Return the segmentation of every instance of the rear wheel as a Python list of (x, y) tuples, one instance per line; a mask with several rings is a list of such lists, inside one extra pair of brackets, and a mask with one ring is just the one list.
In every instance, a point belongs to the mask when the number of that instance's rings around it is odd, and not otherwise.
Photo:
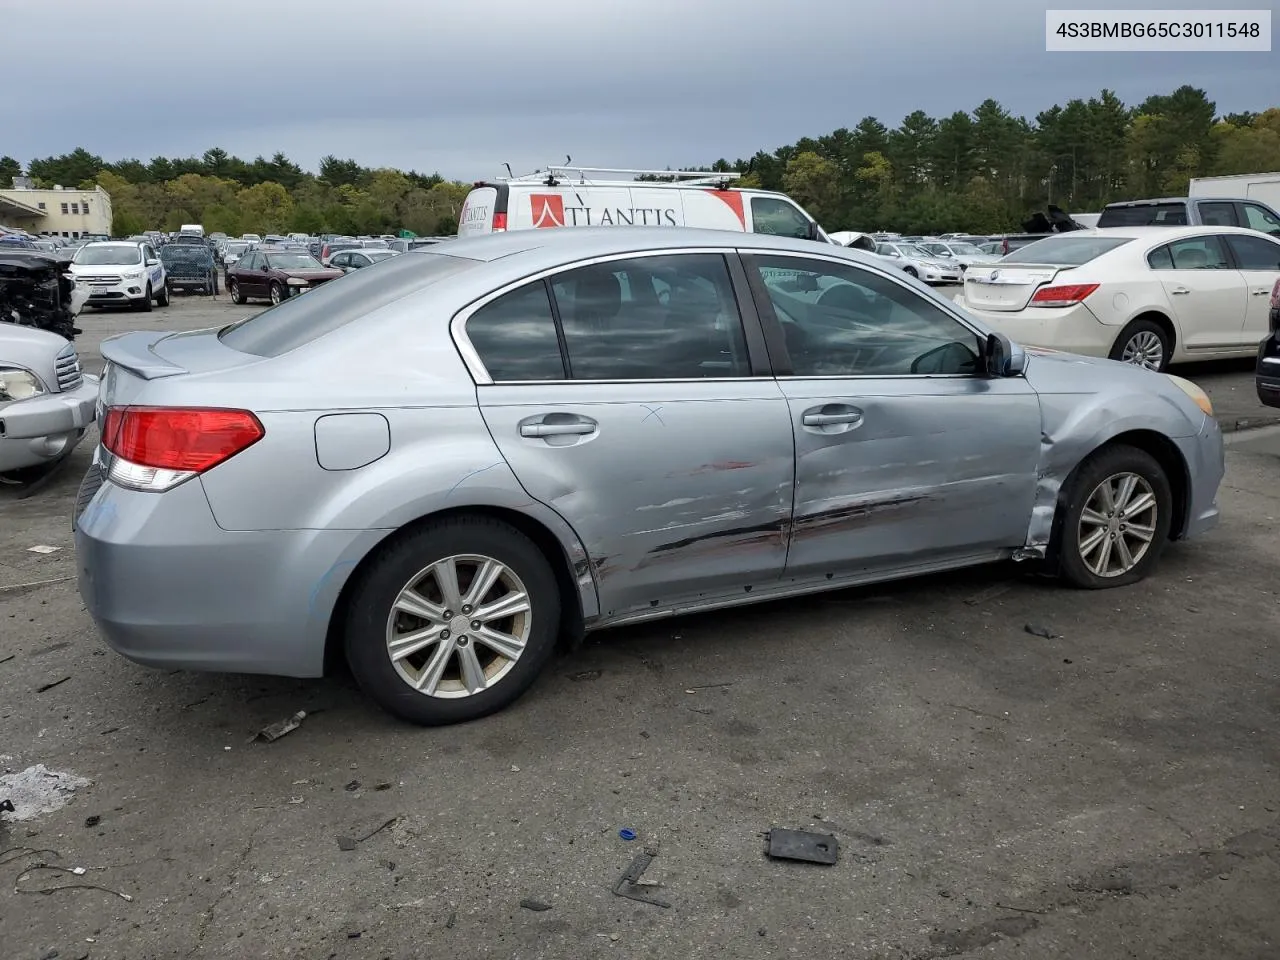
[(234, 280), (230, 280), (228, 286), (232, 302), (238, 305), (244, 305), (245, 299), (241, 291), (238, 283)]
[(156, 306), (167, 307), (170, 303), (170, 290), (167, 279), (155, 299)]
[(283, 289), (279, 283), (273, 281), (270, 286), (269, 294), (271, 303), (274, 305), (281, 303), (284, 298)]
[(553, 652), (560, 618), (560, 599), (553, 570), (535, 544), (513, 527), (485, 517), (461, 517), (431, 523), (392, 543), (377, 556), (355, 584), (346, 624), (346, 656), (360, 687), (390, 713), (417, 724), (434, 725), (472, 720), (506, 707), (530, 687)]
[(1061, 498), (1057, 545), (1061, 577), (1074, 585), (1092, 590), (1132, 584), (1146, 577), (1155, 566), (1168, 539), (1172, 521), (1172, 490), (1167, 474), (1158, 461), (1144, 450), (1126, 446), (1113, 446), (1095, 453), (1076, 470)]
[(1138, 318), (1126, 326), (1116, 340), (1109, 354), (1109, 358), (1164, 373), (1169, 364), (1172, 348), (1169, 335), (1161, 325), (1149, 319)]

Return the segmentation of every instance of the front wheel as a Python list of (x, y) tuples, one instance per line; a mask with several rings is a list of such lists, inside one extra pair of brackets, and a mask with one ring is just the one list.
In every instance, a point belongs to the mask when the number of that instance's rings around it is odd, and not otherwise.
[(907, 267), (909, 268), (904, 268), (904, 273), (914, 278), (918, 278), (918, 272), (913, 268)]
[(1128, 324), (1117, 338), (1109, 354), (1109, 358), (1164, 373), (1168, 367), (1172, 350), (1169, 336), (1162, 326), (1153, 321), (1139, 318)]
[(154, 295), (152, 286), (148, 283), (146, 288), (144, 297), (140, 300), (134, 302), (134, 309), (143, 312), (150, 312), (153, 308), (152, 300)]
[(237, 305), (242, 305), (246, 302), (239, 285), (235, 280), (231, 280), (228, 284), (229, 291), (232, 302)]
[(530, 687), (553, 652), (560, 619), (560, 598), (554, 573), (536, 545), (516, 529), (487, 517), (462, 517), (430, 523), (393, 542), (358, 576), (346, 621), (345, 653), (355, 678), (363, 690), (391, 714), (416, 724), (439, 725), (475, 719), (510, 705)]
[(270, 294), (270, 302), (274, 305), (281, 303), (284, 298), (283, 289), (279, 283), (273, 281), (270, 285), (269, 296)]
[(1155, 566), (1168, 539), (1172, 523), (1173, 496), (1168, 476), (1158, 461), (1144, 450), (1127, 446), (1114, 446), (1096, 452), (1077, 469), (1061, 496), (1057, 549), (1061, 576), (1071, 584), (1085, 589), (1101, 589), (1130, 584), (1145, 578)]

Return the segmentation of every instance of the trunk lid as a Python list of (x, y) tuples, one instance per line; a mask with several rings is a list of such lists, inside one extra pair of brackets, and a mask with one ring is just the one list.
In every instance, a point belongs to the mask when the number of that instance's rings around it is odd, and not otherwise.
[(142, 331), (125, 334), (103, 341), (101, 353), (105, 362), (100, 389), (100, 403), (105, 407), (138, 403), (149, 382), (179, 376), (225, 370), (255, 362), (261, 362), (261, 358), (239, 352), (223, 344), (218, 338), (216, 328), (168, 334), (154, 331)]
[(964, 275), (964, 298), (966, 303), (976, 308), (994, 311), (1017, 311), (1025, 308), (1034, 294), (1040, 287), (1053, 281), (1064, 268), (1052, 266), (1021, 266), (1002, 263), (989, 267), (976, 265), (968, 268)]

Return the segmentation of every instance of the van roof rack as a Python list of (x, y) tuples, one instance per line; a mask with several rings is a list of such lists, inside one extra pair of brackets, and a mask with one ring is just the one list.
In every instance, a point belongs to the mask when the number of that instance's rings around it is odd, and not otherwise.
[(735, 172), (724, 172), (615, 168), (601, 168), (562, 164), (553, 165), (531, 174), (507, 178), (510, 182), (539, 181), (553, 186), (561, 180), (575, 180), (583, 185), (600, 178), (594, 175), (604, 174), (606, 179), (625, 179), (634, 180), (641, 176), (671, 178), (663, 181), (652, 182), (652, 186), (667, 186), (714, 185), (725, 184), (740, 178), (742, 174)]

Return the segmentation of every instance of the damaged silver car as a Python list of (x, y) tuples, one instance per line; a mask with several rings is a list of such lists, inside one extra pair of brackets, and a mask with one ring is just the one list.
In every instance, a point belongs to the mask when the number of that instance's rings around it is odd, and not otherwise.
[(1216, 523), (1224, 446), (1207, 396), (1186, 381), (1112, 361), (1024, 350), (872, 255), (804, 241), (702, 230), (585, 228), (497, 234), (411, 252), (217, 331), (130, 333), (104, 342), (103, 442), (83, 483), (75, 520), (81, 595), (110, 646), (149, 666), (316, 676), (344, 653), (360, 685), (388, 711), (419, 724), (471, 720), (509, 704), (532, 684), (558, 643), (609, 626), (1016, 558), (1035, 562), (1078, 588), (1121, 587), (1151, 574), (1167, 542), (1200, 535)]

